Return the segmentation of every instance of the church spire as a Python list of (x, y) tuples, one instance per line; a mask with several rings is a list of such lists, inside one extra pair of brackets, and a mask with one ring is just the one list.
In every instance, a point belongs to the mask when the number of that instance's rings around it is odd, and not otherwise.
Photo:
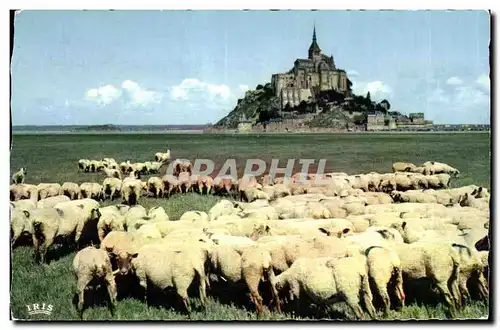
[(312, 42), (309, 48), (309, 59), (313, 59), (313, 55), (319, 56), (321, 54), (321, 50), (318, 45), (317, 42), (316, 36), (315, 23), (313, 26), (313, 33)]

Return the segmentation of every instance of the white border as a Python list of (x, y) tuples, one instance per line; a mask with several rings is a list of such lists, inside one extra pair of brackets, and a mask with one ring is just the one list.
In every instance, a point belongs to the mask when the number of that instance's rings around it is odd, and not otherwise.
[[(19, 1), (1, 1), (2, 8), (0, 15), (4, 29), (9, 25), (9, 9), (19, 8), (40, 9), (146, 9), (274, 9), (300, 9), (304, 10), (315, 9), (396, 9), (400, 10), (433, 9), (492, 9), (494, 13), (500, 2), (483, 0), (467, 1), (431, 1), (427, 0), (413, 1), (392, 1), (388, 0), (370, 1), (351, 0), (342, 4), (334, 4), (330, 1), (319, 0), (299, 1), (283, 0), (279, 1), (261, 0), (255, 0), (242, 2), (218, 0), (205, 1), (199, 0), (185, 0), (177, 2), (170, 2), (143, 0), (134, 2), (93, 0), (64, 2), (51, 0), (39, 1), (17, 0)], [(4, 161), (0, 163), (3, 175), (1, 177), (6, 188), (10, 178), (9, 139), (9, 83), (8, 79), (9, 69), (6, 63), (10, 63), (9, 44), (10, 35), (4, 32), (0, 35), (4, 49), (1, 53), (1, 75), (3, 84), (1, 89), (2, 103), (2, 110), (0, 115), (4, 118), (1, 122), (4, 129), (0, 131), (2, 138), (1, 150)], [(0, 203), (3, 215), (2, 246), (0, 263), (5, 271), (1, 272), (0, 312), (2, 316), (2, 327), (12, 328), (13, 324), (8, 321), (10, 296), (9, 289), (9, 275), (5, 270), (9, 264), (8, 237), (8, 219), (7, 188), (0, 192)], [(311, 328), (315, 325), (305, 324), (299, 324), (300, 328)], [(272, 327), (288, 327), (290, 324), (273, 324)], [(144, 325), (136, 324), (128, 326), (136, 328), (144, 327)], [(499, 95), (497, 87), (490, 95)], [(498, 114), (493, 126), (498, 127)], [(352, 327), (361, 325), (351, 323), (346, 326)], [(342, 327), (342, 324), (334, 324), (330, 327)], [(413, 328), (417, 325), (406, 325), (405, 328)], [(162, 326), (171, 327), (173, 324), (163, 324)], [(492, 219), (498, 219), (496, 211)], [(59, 325), (63, 328), (70, 327), (69, 325)], [(427, 325), (429, 329), (438, 325)], [(187, 327), (194, 327), (197, 325), (183, 325)], [(497, 223), (494, 236), (497, 236)], [(90, 329), (92, 325), (83, 325)], [(496, 313), (498, 306), (494, 304)], [(495, 36), (498, 30), (495, 26)], [(497, 197), (495, 193), (495, 202), (497, 202)], [(205, 327), (208, 325), (196, 324)], [(454, 326), (452, 323), (445, 326)], [(496, 285), (498, 281), (495, 275)], [(258, 324), (251, 327), (260, 326)], [(107, 324), (103, 323), (100, 327)]]

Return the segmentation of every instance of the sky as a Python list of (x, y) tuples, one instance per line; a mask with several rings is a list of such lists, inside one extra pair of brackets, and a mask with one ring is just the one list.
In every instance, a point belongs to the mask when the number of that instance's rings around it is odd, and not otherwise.
[(14, 125), (96, 125), (101, 124), (142, 125), (214, 124), (234, 108), (238, 99), (244, 97), (245, 91), (270, 81), (273, 73), (285, 72), (292, 68), (296, 58), (306, 58), (315, 24), (318, 43), (324, 54), (333, 56), (337, 67), (346, 70), (356, 94), (370, 92), (372, 100), (388, 99), (392, 109), (403, 113), (424, 112), (426, 118), (438, 124), (490, 124), (490, 69), (489, 64), (490, 18), (487, 11), (75, 11), (23, 11), (15, 17), (14, 48), (11, 64), (12, 84), (12, 120)]

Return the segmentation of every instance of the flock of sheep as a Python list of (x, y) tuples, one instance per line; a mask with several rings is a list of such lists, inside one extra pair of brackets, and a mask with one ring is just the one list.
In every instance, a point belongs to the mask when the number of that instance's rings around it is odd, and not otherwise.
[[(338, 301), (345, 301), (357, 319), (363, 319), (366, 312), (372, 318), (378, 318), (377, 309), (387, 316), (391, 309), (401, 310), (406, 301), (428, 296), (443, 300), (451, 317), (471, 299), (486, 300), (488, 295), (488, 263), (489, 193), (486, 188), (473, 185), (449, 189), (450, 180), (461, 173), (444, 163), (427, 162), (420, 166), (406, 163), (394, 163), (392, 173), (349, 175), (342, 173), (327, 173), (317, 182), (315, 175), (298, 173), (289, 178), (255, 177), (247, 174), (238, 180), (193, 175), (190, 161), (174, 160), (174, 174), (142, 182), (139, 173), (155, 173), (170, 159), (170, 152), (155, 154), (156, 163), (118, 163), (111, 159), (79, 161), (79, 169), (86, 171), (103, 171), (107, 176), (102, 185), (91, 183), (71, 186), (67, 183), (30, 185), (24, 183), (25, 169), (13, 175), (10, 210), (12, 246), (23, 236), (31, 238), (37, 260), (45, 262), (48, 249), (58, 242), (78, 249), (73, 264), (79, 298), (77, 308), (81, 317), (84, 309), (84, 293), (94, 281), (107, 288), (111, 313), (116, 309), (118, 291), (131, 291), (134, 280), (147, 304), (149, 291), (174, 289), (187, 313), (191, 311), (189, 287), (195, 287), (203, 307), (208, 294), (217, 296), (215, 288), (222, 285), (235, 295), (240, 290), (247, 294), (258, 315), (262, 315), (264, 303), (277, 312), (290, 309), (298, 313), (303, 302), (316, 304), (319, 311)], [(140, 205), (140, 198), (149, 194), (157, 197), (168, 196), (175, 191), (185, 193), (195, 186), (201, 194), (217, 193), (234, 195), (235, 199), (222, 199), (207, 212), (193, 210), (186, 212), (178, 219), (171, 219), (162, 207), (156, 206), (148, 210)], [(102, 207), (99, 202), (116, 194), (122, 197), (122, 204)], [(414, 290), (416, 284), (427, 279), (430, 285), (424, 289)]]

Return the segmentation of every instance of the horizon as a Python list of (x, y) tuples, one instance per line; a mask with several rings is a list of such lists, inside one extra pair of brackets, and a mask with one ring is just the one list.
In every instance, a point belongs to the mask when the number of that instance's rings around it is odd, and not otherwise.
[(318, 43), (324, 54), (333, 55), (337, 67), (346, 71), (353, 84), (353, 93), (362, 95), (370, 91), (373, 100), (389, 99), (391, 110), (405, 113), (424, 112), (426, 118), (439, 125), (473, 124), (490, 125), (490, 71), (489, 62), (490, 18), (486, 11), (258, 11), (43, 11), (29, 10), (16, 15), (12, 60), (12, 93), (11, 106), (12, 126), (51, 126), (128, 125), (132, 126), (203, 125), (216, 122), (233, 110), (238, 99), (243, 97), (246, 90), (271, 81), (271, 74), (289, 71), (296, 58), (306, 58), (315, 24)]

